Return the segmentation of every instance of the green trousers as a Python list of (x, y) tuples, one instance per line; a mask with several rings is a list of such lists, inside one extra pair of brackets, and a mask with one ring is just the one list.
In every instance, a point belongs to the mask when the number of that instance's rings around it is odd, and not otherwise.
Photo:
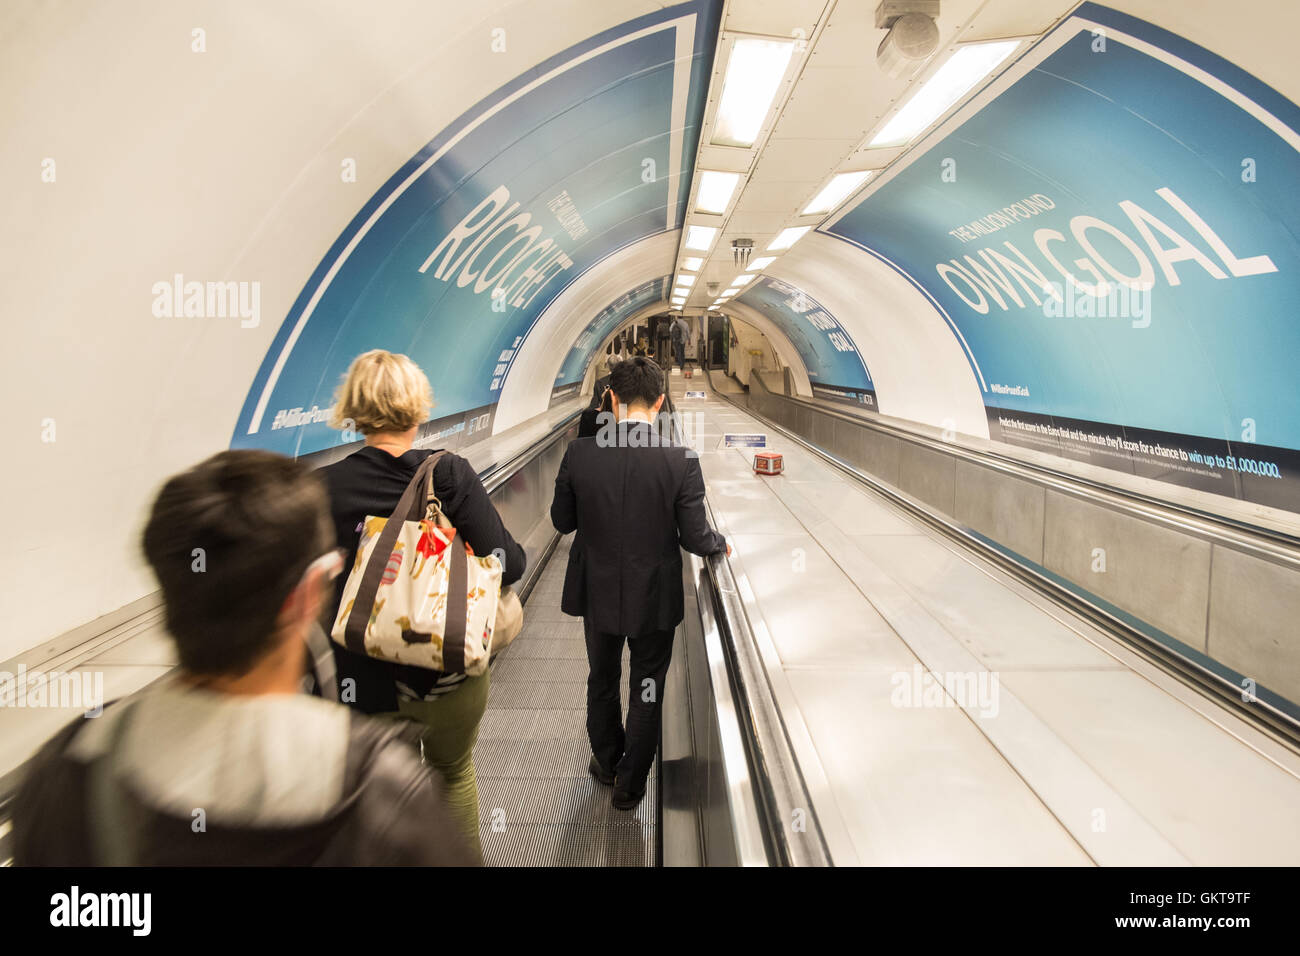
[(399, 712), (393, 716), (414, 720), (426, 726), (422, 738), (425, 762), (437, 770), (444, 783), (444, 795), (451, 813), (461, 827), (473, 850), (481, 858), (479, 807), (473, 752), (488, 698), (490, 670), (481, 675), (469, 677), (453, 692), (428, 701), (398, 700)]

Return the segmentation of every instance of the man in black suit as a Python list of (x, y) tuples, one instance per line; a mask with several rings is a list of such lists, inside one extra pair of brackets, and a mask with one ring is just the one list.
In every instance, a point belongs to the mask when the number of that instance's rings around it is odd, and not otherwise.
[[(613, 806), (632, 811), (643, 797), (658, 742), (664, 681), (671, 656), (674, 631), (684, 614), (681, 548), (702, 556), (730, 550), (723, 537), (709, 526), (703, 504), (704, 484), (698, 458), (685, 447), (670, 443), (652, 423), (664, 402), (663, 373), (653, 361), (637, 356), (619, 364), (611, 371), (611, 400), (615, 421), (606, 422), (595, 437), (577, 439), (568, 446), (557, 477), (550, 517), (561, 534), (576, 530), (563, 589), (562, 611), (583, 618), (590, 669), (587, 688), (587, 728), (593, 754), (589, 770), (598, 781), (614, 787)], [(621, 654), (625, 638), (630, 648), (630, 699), (625, 730), (620, 711)]]

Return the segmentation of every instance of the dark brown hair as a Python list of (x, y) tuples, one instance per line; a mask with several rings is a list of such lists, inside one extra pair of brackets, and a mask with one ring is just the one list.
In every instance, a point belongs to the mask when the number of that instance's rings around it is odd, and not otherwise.
[(277, 618), (283, 604), (310, 563), (334, 545), (325, 488), (305, 464), (270, 452), (239, 450), (219, 453), (167, 481), (156, 498), (143, 535), (144, 552), (163, 590), (166, 624), (177, 645), (181, 666), (190, 672), (208, 675), (245, 674), (273, 645)]

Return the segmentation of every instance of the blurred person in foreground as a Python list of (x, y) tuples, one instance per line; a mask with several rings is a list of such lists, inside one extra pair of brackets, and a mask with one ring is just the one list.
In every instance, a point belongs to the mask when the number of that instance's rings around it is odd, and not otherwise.
[[(589, 669), (587, 685), (587, 730), (593, 754), (588, 770), (599, 782), (613, 787), (612, 805), (619, 810), (633, 810), (643, 797), (658, 743), (665, 676), (670, 662), (675, 628), (684, 617), (681, 548), (702, 556), (730, 550), (723, 537), (709, 526), (704, 506), (705, 487), (698, 457), (689, 448), (664, 440), (654, 421), (665, 400), (662, 369), (645, 357), (633, 357), (611, 370), (610, 399), (614, 418), (593, 438), (578, 438), (568, 446), (557, 476), (551, 514), (553, 525), (562, 535), (576, 530), (563, 587), (562, 612), (583, 618)], [(621, 655), (625, 639), (630, 652), (629, 704), (625, 727), (620, 710)]]
[(335, 703), (298, 693), (307, 662), (306, 635), (332, 596), (331, 581), (340, 568), (323, 487), (305, 464), (263, 451), (226, 451), (167, 481), (157, 497), (144, 532), (144, 552), (162, 588), (166, 625), (178, 651), (179, 669), (155, 685), (108, 706), (98, 720), (79, 719), (59, 733), (36, 755), (14, 805), (15, 862), (21, 865), (468, 865), (475, 861), (443, 801), (439, 783), (395, 724), (362, 717)]

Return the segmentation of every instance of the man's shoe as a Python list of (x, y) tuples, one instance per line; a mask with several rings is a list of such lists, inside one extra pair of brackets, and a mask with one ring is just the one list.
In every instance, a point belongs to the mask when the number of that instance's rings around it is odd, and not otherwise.
[(615, 783), (611, 802), (614, 808), (623, 811), (634, 811), (646, 794), (644, 788), (638, 793), (631, 792), (619, 784)]
[(611, 772), (605, 770), (599, 763), (596, 757), (593, 755), (589, 764), (589, 773), (600, 783), (607, 786), (613, 786), (615, 783), (615, 775)]

